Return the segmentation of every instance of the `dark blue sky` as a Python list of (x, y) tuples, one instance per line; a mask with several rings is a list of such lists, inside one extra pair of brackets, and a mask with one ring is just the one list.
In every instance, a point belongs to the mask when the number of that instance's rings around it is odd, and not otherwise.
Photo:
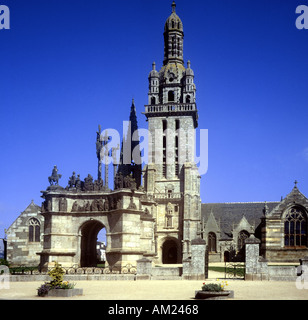
[[(46, 0), (5, 0), (1, 3), (10, 7), (11, 15), (11, 30), (0, 30), (0, 56), (1, 66), (0, 89), (1, 149), (0, 220), (0, 236), (32, 200), (41, 205), (40, 191), (46, 189), (53, 165), (57, 165), (62, 176), (60, 184), (66, 187), (69, 176), (75, 171), (83, 178), (89, 173), (95, 177), (97, 172), (95, 145), (97, 125), (122, 130), (122, 120), (128, 120), (131, 100), (134, 96), (140, 128), (148, 128), (142, 113), (147, 102), (148, 74), (154, 60), (159, 70), (163, 59), (163, 30), (165, 21), (171, 12), (171, 0), (116, 1)], [(295, 28), (296, 8), (300, 4), (308, 5), (308, 0), (241, 0), (199, 1), (176, 0), (176, 10), (184, 24), (184, 60), (190, 59), (197, 89), (197, 106), (199, 110), (199, 128), (209, 130), (209, 170), (202, 178), (201, 192), (202, 202), (276, 201), (291, 191), (295, 178), (299, 181), (298, 188), (308, 197), (308, 87), (308, 30)]]

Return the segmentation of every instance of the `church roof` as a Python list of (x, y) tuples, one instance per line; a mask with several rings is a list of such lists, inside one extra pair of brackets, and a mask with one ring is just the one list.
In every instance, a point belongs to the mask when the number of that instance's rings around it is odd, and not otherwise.
[(31, 200), (31, 202), (23, 212), (28, 213), (35, 213), (39, 211), (41, 211), (41, 207), (35, 204), (33, 200)]
[[(218, 223), (220, 222), (221, 234), (221, 238), (230, 238), (232, 232), (233, 226), (236, 227), (240, 222), (244, 215), (250, 225), (257, 227), (261, 222), (260, 218), (263, 216), (264, 202), (235, 202), (233, 203), (206, 203), (201, 205), (201, 209), (202, 219), (204, 218), (205, 224), (210, 216), (211, 211)], [(270, 213), (280, 202), (266, 202)]]

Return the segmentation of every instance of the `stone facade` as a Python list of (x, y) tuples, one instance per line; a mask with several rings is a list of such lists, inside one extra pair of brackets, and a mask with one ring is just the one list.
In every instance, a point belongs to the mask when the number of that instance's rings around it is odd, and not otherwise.
[[(41, 208), (31, 203), (28, 207), (14, 222), (7, 231), (7, 259), (13, 264), (51, 266), (55, 260), (65, 266), (94, 266), (96, 262), (96, 242), (97, 234), (102, 228), (106, 229), (107, 244), (106, 253), (107, 264), (122, 267), (128, 264), (137, 265), (137, 261), (149, 268), (148, 261), (154, 264), (179, 264), (183, 262), (186, 271), (193, 266), (192, 257), (200, 255), (194, 253), (193, 241), (202, 238), (205, 242), (203, 251), (208, 253), (209, 261), (229, 261), (233, 259), (245, 259), (245, 242), (252, 234), (260, 240), (260, 254), (269, 261), (296, 261), (307, 255), (307, 233), (308, 199), (297, 189), (297, 182), (289, 195), (280, 201), (272, 202), (228, 203), (201, 203), (200, 194), (200, 176), (194, 160), (195, 150), (195, 138), (194, 131), (198, 125), (198, 112), (196, 102), (196, 87), (190, 61), (184, 67), (183, 43), (184, 37), (182, 20), (177, 16), (174, 2), (172, 12), (166, 21), (164, 28), (164, 58), (162, 67), (157, 72), (155, 62), (148, 76), (149, 85), (148, 102), (143, 113), (147, 119), (149, 132), (148, 143), (148, 162), (142, 169), (136, 158), (127, 163), (124, 157), (133, 158), (132, 152), (126, 153), (126, 146), (130, 145), (135, 151), (139, 143), (131, 138), (138, 128), (136, 111), (134, 100), (131, 107), (128, 134), (122, 144), (121, 149), (120, 163), (114, 167), (114, 187), (111, 191), (108, 182), (108, 166), (105, 166), (104, 182), (102, 166), (108, 153), (107, 147), (108, 135), (103, 136), (100, 126), (96, 138), (96, 153), (98, 161), (98, 172), (96, 180), (90, 174), (82, 180), (74, 171), (65, 188), (60, 186), (61, 176), (55, 166), (49, 179), (50, 186), (41, 193), (44, 200)], [(117, 148), (112, 148), (112, 157)], [(201, 249), (200, 245), (194, 248)]]
[(25, 265), (29, 265), (34, 266), (39, 264), (41, 258), (36, 254), (42, 250), (44, 236), (44, 218), (41, 214), (41, 208), (32, 201), (29, 205), (18, 217), (6, 231), (7, 239), (7, 259), (11, 264), (12, 266)]
[(300, 258), (306, 256), (308, 251), (307, 242), (307, 230), (308, 200), (299, 190), (296, 183), (291, 192), (284, 198), (280, 201), (272, 202), (230, 203), (202, 204), (202, 231), (203, 237), (207, 242), (209, 250), (209, 262), (219, 261), (244, 260), (245, 256), (244, 244), (246, 239), (253, 234), (260, 240), (260, 254), (270, 262), (298, 262)]
[[(200, 189), (200, 177), (194, 159), (194, 131), (197, 126), (197, 110), (195, 96), (194, 74), (190, 67), (190, 61), (184, 68), (183, 51), (183, 25), (175, 10), (175, 3), (172, 3), (172, 14), (166, 20), (164, 34), (164, 61), (160, 72), (156, 71), (154, 62), (148, 78), (149, 82), (148, 102), (144, 114), (147, 118), (150, 135), (148, 163), (143, 169), (143, 185), (141, 185), (141, 167), (131, 151), (126, 153), (127, 145), (131, 146), (132, 151), (139, 147), (132, 135), (138, 130), (136, 111), (134, 100), (131, 107), (129, 129), (121, 147), (120, 162), (115, 171), (114, 190), (110, 190), (108, 184), (108, 167), (105, 167), (104, 182), (102, 176), (102, 165), (107, 154), (108, 134), (103, 135), (100, 127), (97, 133), (96, 150), (98, 161), (98, 175), (96, 180), (89, 174), (83, 181), (73, 172), (65, 189), (59, 185), (61, 177), (56, 166), (52, 169), (52, 174), (49, 178), (50, 186), (42, 192), (43, 201), (41, 214), (44, 219), (43, 246), (36, 251), (40, 256), (40, 267), (48, 267), (56, 260), (64, 266), (92, 266), (96, 264), (96, 238), (100, 229), (105, 228), (107, 240), (106, 257), (108, 265), (122, 267), (128, 264), (134, 264), (143, 259), (149, 259), (155, 264), (176, 264), (192, 255), (191, 241), (200, 235), (201, 210)], [(127, 155), (131, 160), (126, 162)]]

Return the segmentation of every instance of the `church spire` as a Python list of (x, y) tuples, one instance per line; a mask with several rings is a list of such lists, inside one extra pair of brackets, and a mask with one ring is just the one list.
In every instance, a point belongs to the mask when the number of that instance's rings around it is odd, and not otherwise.
[(183, 40), (184, 36), (183, 29), (183, 25), (181, 20), (175, 11), (176, 5), (173, 0), (172, 7), (172, 13), (168, 18), (165, 23), (164, 40), (164, 66), (171, 62), (175, 62), (183, 64), (184, 63), (183, 58)]
[(122, 175), (123, 177), (131, 175), (135, 180), (138, 189), (141, 184), (141, 158), (140, 145), (139, 147), (140, 142), (138, 132), (138, 126), (136, 110), (134, 99), (132, 99), (132, 105), (131, 105), (129, 121), (126, 134), (123, 138), (120, 155), (120, 161), (117, 172), (117, 175)]

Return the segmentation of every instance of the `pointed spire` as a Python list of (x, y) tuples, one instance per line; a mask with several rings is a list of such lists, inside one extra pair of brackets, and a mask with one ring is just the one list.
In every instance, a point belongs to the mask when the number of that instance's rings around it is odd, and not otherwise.
[(132, 114), (132, 112), (136, 113), (136, 109), (135, 105), (134, 98), (132, 98), (131, 112)]
[(132, 175), (136, 182), (138, 188), (141, 183), (141, 155), (139, 143), (138, 127), (136, 111), (135, 103), (133, 97), (130, 113), (129, 121), (126, 135), (124, 134), (121, 146), (120, 159), (117, 171), (117, 175), (120, 174), (124, 177), (132, 174)]

